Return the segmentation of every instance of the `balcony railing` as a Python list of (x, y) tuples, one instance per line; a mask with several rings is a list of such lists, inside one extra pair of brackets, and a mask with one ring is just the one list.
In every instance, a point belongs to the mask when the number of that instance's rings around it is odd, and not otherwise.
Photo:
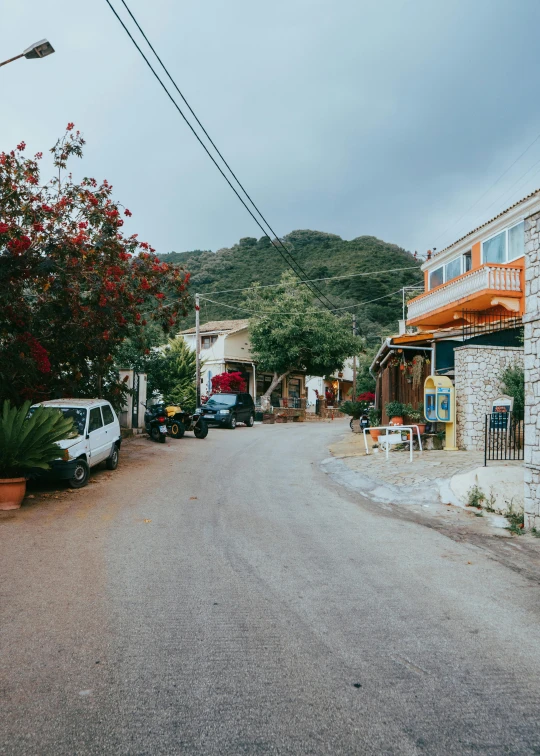
[(508, 292), (513, 292), (514, 296), (521, 293), (521, 267), (493, 266), (488, 264), (467, 273), (456, 279), (412, 300), (408, 304), (408, 320), (413, 320), (439, 309), (485, 291)]

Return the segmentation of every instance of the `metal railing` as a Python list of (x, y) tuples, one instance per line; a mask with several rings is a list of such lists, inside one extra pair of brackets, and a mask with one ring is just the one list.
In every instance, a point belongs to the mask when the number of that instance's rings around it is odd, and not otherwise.
[(479, 335), (510, 329), (523, 328), (523, 324), (521, 316), (507, 313), (487, 313), (482, 311), (466, 310), (462, 310), (463, 325), (462, 326), (462, 332), (465, 339), (469, 339)]
[(486, 413), (485, 423), (484, 467), (488, 462), (498, 460), (504, 461), (524, 459), (524, 420), (516, 419), (512, 413), (506, 412)]
[(472, 295), (485, 291), (501, 292), (509, 296), (519, 297), (521, 293), (521, 268), (517, 267), (484, 264), (484, 265), (465, 274), (409, 301), (407, 306), (409, 320), (415, 319), (441, 307), (451, 305)]

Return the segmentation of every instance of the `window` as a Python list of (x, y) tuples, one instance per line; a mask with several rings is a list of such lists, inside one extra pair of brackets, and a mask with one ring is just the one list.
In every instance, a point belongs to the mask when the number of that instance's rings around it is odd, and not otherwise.
[(89, 432), (97, 430), (103, 426), (102, 416), (101, 415), (101, 411), (99, 407), (97, 407), (90, 410), (89, 428)]
[(524, 221), (508, 229), (508, 253), (507, 258), (509, 262), (516, 259), (524, 254)]
[(103, 416), (104, 424), (104, 425), (108, 425), (114, 422), (114, 415), (112, 410), (110, 406), (109, 405), (105, 405), (101, 407)]
[(482, 246), (483, 258), (483, 263), (495, 263), (502, 264), (516, 259), (524, 254), (524, 222), (522, 221), (517, 224), (501, 232), (495, 236), (483, 242)]
[(461, 256), (451, 261), (445, 265), (445, 283), (461, 275)]
[(444, 266), (441, 267), (431, 272), (429, 280), (430, 285), (429, 288), (432, 289), (444, 283)]
[(218, 337), (217, 335), (212, 335), (208, 336), (204, 334), (201, 338), (201, 348), (204, 349), (208, 349), (212, 347), (216, 342)]
[(470, 271), (472, 268), (472, 251), (468, 251), (464, 253), (463, 258), (463, 271), (464, 273)]
[(289, 379), (288, 384), (288, 391), (289, 397), (296, 398), (300, 398), (300, 379)]
[(506, 261), (506, 230), (483, 243), (483, 262), (502, 263)]

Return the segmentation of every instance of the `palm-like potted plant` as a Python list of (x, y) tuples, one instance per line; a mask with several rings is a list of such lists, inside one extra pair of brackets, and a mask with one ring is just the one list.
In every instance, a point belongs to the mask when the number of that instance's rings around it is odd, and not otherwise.
[(26, 491), (26, 481), (33, 469), (47, 470), (54, 459), (62, 458), (64, 451), (58, 446), (57, 441), (68, 438), (74, 433), (73, 420), (67, 418), (58, 410), (40, 407), (29, 415), (30, 401), (17, 408), (12, 406), (5, 400), (0, 417), (0, 510), (16, 509), (20, 507)]
[(385, 409), (386, 413), (390, 419), (390, 423), (393, 425), (403, 425), (403, 419), (404, 405), (400, 402), (396, 401), (392, 401), (385, 404)]
[(372, 427), (379, 425), (381, 421), (381, 411), (375, 408), (368, 409), (368, 416), (371, 428), (370, 429), (370, 435), (374, 441), (378, 440), (381, 431)]

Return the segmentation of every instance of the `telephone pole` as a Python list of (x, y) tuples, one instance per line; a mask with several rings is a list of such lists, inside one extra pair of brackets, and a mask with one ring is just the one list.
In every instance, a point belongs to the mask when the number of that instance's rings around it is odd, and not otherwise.
[[(356, 352), (353, 356), (353, 380), (352, 397), (352, 401), (356, 401), (356, 389), (357, 371), (356, 356)], [(353, 314), (353, 335), (355, 336), (357, 335), (356, 320), (356, 314)]]
[(196, 335), (196, 395), (197, 409), (200, 405), (201, 397), (201, 392), (200, 385), (201, 387), (200, 353), (200, 313), (199, 294), (195, 293), (195, 315), (196, 321), (195, 325)]

